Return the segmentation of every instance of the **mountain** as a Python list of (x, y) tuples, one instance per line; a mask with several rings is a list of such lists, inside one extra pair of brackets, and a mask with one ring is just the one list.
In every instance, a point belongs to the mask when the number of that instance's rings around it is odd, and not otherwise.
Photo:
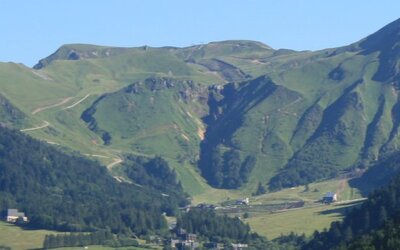
[(77, 44), (65, 45), (30, 69), (18, 64), (0, 63), (1, 95), (30, 122), (19, 127), (36, 138), (64, 147), (72, 148), (110, 165), (115, 158), (130, 154), (145, 157), (162, 156), (173, 167), (185, 190), (193, 195), (214, 192), (212, 188), (240, 189), (239, 194), (251, 194), (259, 183), (268, 184), (271, 190), (294, 186), (336, 176), (341, 173), (358, 168), (367, 168), (375, 162), (398, 152), (400, 141), (398, 133), (400, 123), (399, 110), (399, 19), (368, 37), (347, 46), (316, 51), (296, 51), (285, 49), (276, 50), (259, 42), (238, 40), (215, 42), (183, 48), (171, 47), (154, 47), (122, 48)]

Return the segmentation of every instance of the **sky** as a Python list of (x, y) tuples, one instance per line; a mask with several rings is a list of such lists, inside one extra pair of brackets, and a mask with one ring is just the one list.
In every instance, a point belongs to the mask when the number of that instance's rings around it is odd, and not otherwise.
[(11, 62), (22, 63), (31, 67), (39, 60), (51, 54), (63, 44), (80, 43), (125, 47), (134, 47), (146, 45), (155, 47), (168, 46), (183, 47), (215, 41), (239, 39), (260, 41), (276, 49), (281, 48), (300, 50), (316, 50), (326, 48), (343, 46), (359, 40), (400, 17), (400, 0), (351, 0), (337, 0), (333, 1), (315, 0), (187, 0), (37, 0), (0, 0), (0, 62)]

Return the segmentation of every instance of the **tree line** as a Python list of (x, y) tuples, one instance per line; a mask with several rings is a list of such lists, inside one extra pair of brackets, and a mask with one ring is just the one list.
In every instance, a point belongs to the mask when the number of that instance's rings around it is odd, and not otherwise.
[(232, 149), (222, 153), (219, 147), (215, 147), (211, 152), (210, 158), (208, 162), (203, 162), (203, 172), (208, 175), (209, 183), (218, 188), (222, 188), (233, 189), (237, 188), (248, 182), (249, 177), (251, 172), (255, 166), (256, 162), (256, 158), (251, 155), (248, 156), (242, 161), (238, 150)]
[(77, 233), (61, 234), (53, 235), (55, 234), (46, 235), (43, 244), (43, 249), (59, 248), (64, 247), (81, 247), (91, 245), (103, 245), (112, 247), (135, 246), (139, 246), (138, 241), (132, 238), (129, 238), (125, 236), (114, 235), (111, 231), (107, 230), (100, 230), (95, 232), (89, 233)]
[(230, 250), (230, 243), (239, 243), (248, 244), (249, 249), (280, 249), (279, 246), (271, 242), (255, 233), (251, 232), (250, 226), (244, 223), (238, 218), (232, 218), (225, 215), (218, 215), (212, 210), (199, 209), (195, 208), (186, 213), (183, 214), (177, 218), (177, 224), (176, 228), (180, 228), (186, 230), (187, 232), (196, 234), (205, 241), (214, 242), (223, 242)]
[[(176, 208), (176, 205), (182, 207), (188, 204), (188, 195), (185, 193), (181, 184), (178, 180), (175, 170), (170, 168), (168, 163), (162, 158), (158, 156), (150, 159), (145, 157), (129, 155), (127, 155), (122, 165), (123, 170), (127, 176), (129, 178), (136, 184), (150, 188), (156, 192), (160, 193), (167, 197), (168, 197), (167, 202), (172, 203), (169, 207), (165, 207), (164, 211), (170, 208)], [(168, 211), (172, 215), (175, 211)]]

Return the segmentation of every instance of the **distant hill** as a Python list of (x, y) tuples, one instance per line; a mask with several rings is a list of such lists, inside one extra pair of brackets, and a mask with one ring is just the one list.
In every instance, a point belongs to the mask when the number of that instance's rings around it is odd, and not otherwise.
[(107, 164), (118, 155), (129, 154), (147, 157), (162, 156), (173, 167), (185, 190), (192, 194), (201, 194), (212, 188), (240, 189), (245, 195), (254, 192), (259, 182), (275, 190), (333, 177), (356, 168), (366, 168), (398, 151), (400, 145), (399, 88), (399, 19), (371, 35), (350, 45), (317, 51), (296, 51), (285, 49), (276, 50), (259, 42), (238, 40), (215, 42), (183, 48), (171, 47), (154, 47), (122, 48), (78, 44), (64, 45), (53, 54), (43, 59), (32, 69), (12, 63), (0, 63), (0, 93), (31, 122), (19, 128), (39, 127), (46, 121), (50, 125), (26, 132), (39, 139), (77, 150), (97, 158)]

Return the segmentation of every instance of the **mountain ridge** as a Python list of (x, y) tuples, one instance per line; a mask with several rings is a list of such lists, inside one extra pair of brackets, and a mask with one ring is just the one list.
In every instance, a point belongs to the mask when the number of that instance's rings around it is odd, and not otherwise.
[(245, 40), (224, 40), (222, 41), (212, 42), (205, 44), (194, 45), (182, 47), (170, 46), (153, 47), (146, 45), (135, 47), (120, 47), (99, 45), (89, 44), (66, 44), (59, 47), (54, 53), (49, 56), (39, 60), (37, 64), (33, 66), (33, 69), (40, 69), (44, 67), (48, 64), (55, 60), (71, 60), (86, 59), (102, 57), (107, 57), (117, 55), (123, 53), (128, 53), (133, 50), (145, 50), (149, 49), (158, 50), (183, 50), (200, 49), (205, 47), (222, 46), (226, 46), (232, 50), (237, 49), (241, 47), (256, 47), (269, 50), (274, 50), (270, 47), (262, 43), (257, 41)]
[[(185, 188), (196, 194), (215, 190), (208, 186), (239, 189), (235, 195), (252, 193), (258, 181), (275, 189), (289, 187), (332, 177), (355, 168), (365, 168), (380, 158), (397, 152), (400, 145), (399, 126), (399, 58), (398, 33), (400, 21), (396, 20), (376, 33), (350, 45), (316, 51), (276, 50), (258, 41), (232, 40), (185, 47), (154, 47), (120, 48), (85, 45), (65, 45), (48, 57), (41, 60), (34, 68), (18, 75), (19, 69), (3, 65), (0, 69), (0, 75), (6, 76), (0, 84), (8, 100), (37, 123), (49, 121), (50, 127), (29, 133), (38, 138), (58, 143), (93, 154), (122, 154), (130, 152), (147, 156), (162, 155), (176, 170)], [(89, 96), (72, 109), (52, 108), (36, 115), (28, 114), (35, 108), (59, 102), (68, 97), (78, 100)], [(95, 106), (96, 125), (105, 131), (100, 133), (81, 120), (83, 112)], [(254, 166), (245, 174), (239, 170), (248, 157), (254, 157)], [(215, 167), (212, 159), (214, 155), (222, 164)], [(160, 87), (165, 80), (175, 87)], [(215, 178), (225, 180), (225, 184), (216, 184)], [(50, 93), (47, 98), (40, 94), (41, 90)], [(21, 87), (11, 88), (13, 82), (17, 82)], [(104, 146), (104, 137), (112, 140)], [(245, 181), (240, 179), (240, 175), (246, 175)], [(32, 79), (36, 86), (27, 83)], [(228, 156), (238, 160), (229, 161)], [(36, 93), (34, 99), (29, 93)]]

